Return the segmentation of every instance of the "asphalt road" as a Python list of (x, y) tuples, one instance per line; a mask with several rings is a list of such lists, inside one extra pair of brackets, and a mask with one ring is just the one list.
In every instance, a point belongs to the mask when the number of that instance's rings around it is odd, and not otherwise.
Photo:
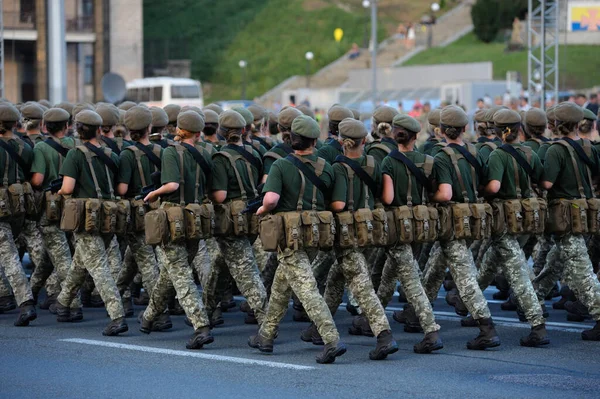
[[(292, 322), (290, 310), (283, 321), (273, 355), (264, 355), (246, 345), (247, 337), (255, 332), (256, 326), (243, 325), (243, 313), (237, 311), (225, 313), (225, 324), (213, 330), (215, 342), (199, 351), (187, 351), (184, 344), (193, 331), (183, 323), (183, 316), (173, 317), (174, 327), (170, 332), (143, 335), (135, 318), (128, 320), (130, 331), (119, 337), (103, 337), (100, 332), (108, 320), (103, 309), (84, 309), (84, 321), (77, 324), (60, 324), (46, 311), (40, 310), (38, 319), (28, 328), (13, 328), (16, 311), (0, 315), (0, 398), (279, 398), (388, 398), (392, 397), (459, 398), (555, 398), (600, 397), (598, 382), (600, 378), (600, 343), (581, 341), (580, 331), (591, 326), (593, 322), (579, 323), (566, 322), (566, 312), (552, 310), (548, 322), (551, 345), (545, 348), (523, 348), (518, 345), (519, 337), (528, 334), (529, 326), (519, 322), (514, 312), (501, 312), (498, 301), (490, 304), (502, 343), (499, 348), (482, 352), (468, 351), (465, 342), (477, 334), (477, 329), (460, 327), (458, 316), (439, 298), (434, 306), (445, 348), (432, 355), (413, 354), (412, 347), (423, 335), (404, 333), (401, 326), (389, 318), (401, 350), (384, 361), (376, 362), (368, 360), (368, 353), (375, 345), (375, 338), (349, 336), (347, 330), (353, 318), (342, 308), (334, 318), (349, 351), (332, 365), (317, 365), (314, 358), (321, 348), (299, 341), (300, 330), (307, 324)], [(387, 310), (401, 309), (401, 304), (394, 301)], [(485, 295), (490, 298), (495, 289), (489, 289)]]

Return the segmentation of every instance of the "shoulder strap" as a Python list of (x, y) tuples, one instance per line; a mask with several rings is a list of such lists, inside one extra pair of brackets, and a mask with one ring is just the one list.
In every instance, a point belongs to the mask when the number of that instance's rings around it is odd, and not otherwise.
[[(476, 149), (474, 152), (471, 147), (475, 148), (470, 144), (466, 142), (466, 146), (463, 146), (453, 143), (449, 144), (448, 143), (448, 147), (458, 150), (469, 163), (474, 168), (478, 175), (481, 175), (481, 166), (479, 162), (475, 156), (476, 154)], [(472, 153), (475, 152), (475, 154)]]
[(214, 147), (211, 143), (207, 142), (204, 142), (204, 147), (209, 154), (212, 154), (214, 151)]
[[(94, 184), (97, 194), (97, 198), (102, 199), (102, 192), (99, 186), (96, 174), (93, 165), (92, 161), (94, 156), (100, 158), (96, 152), (92, 152), (87, 145), (90, 143), (86, 143), (83, 145), (75, 147), (83, 152), (86, 158)], [(110, 177), (108, 166), (109, 165), (105, 164), (105, 168), (107, 177), (107, 181), (109, 182), (109, 187), (111, 198), (114, 198), (114, 193), (113, 188)], [(102, 151), (101, 154), (105, 155)]]
[[(242, 195), (242, 198), (245, 202), (247, 199), (247, 195), (240, 175), (235, 163), (237, 159), (241, 159), (242, 157), (240, 155), (234, 156), (229, 153), (225, 151), (221, 151), (214, 154), (215, 156), (220, 155), (226, 157), (229, 161), (233, 169)], [(252, 176), (249, 177), (252, 179)]]
[(96, 155), (105, 165), (107, 167), (112, 171), (114, 176), (118, 176), (118, 167), (114, 162), (102, 149), (97, 147), (93, 145), (88, 142), (84, 142), (83, 146)]
[(481, 146), (486, 146), (490, 148), (492, 151), (498, 148), (498, 145), (496, 143), (492, 142), (486, 142)]
[(224, 148), (236, 151), (240, 155), (248, 162), (252, 164), (259, 172), (259, 176), (262, 170), (262, 165), (261, 161), (245, 148), (247, 146), (242, 147), (235, 145), (229, 144)]
[[(24, 159), (20, 156), (20, 154), (16, 152), (12, 146), (5, 141), (1, 139), (0, 140), (0, 147), (2, 147), (11, 158), (17, 163), (19, 167), (21, 167), (23, 173), (26, 174), (29, 172), (29, 168), (27, 164)], [(18, 170), (17, 172), (17, 177), (18, 175)]]
[(268, 143), (266, 139), (262, 137), (258, 136), (253, 136), (253, 139), (257, 141), (261, 144), (268, 150), (272, 149), (272, 145)]
[[(573, 145), (572, 147), (569, 143), (564, 140), (554, 141), (553, 145), (554, 144), (561, 145), (566, 148), (569, 153), (571, 159), (578, 186), (579, 195), (582, 199), (586, 198), (584, 189), (577, 161), (576, 160), (576, 156)], [(589, 181), (593, 197), (595, 197), (592, 181), (591, 177), (590, 168), (587, 168)]]
[(63, 157), (63, 158), (66, 157), (70, 149), (63, 146), (57, 141), (50, 137), (43, 141), (51, 147)]
[(207, 177), (211, 175), (212, 172), (210, 166), (199, 151), (193, 146), (189, 144), (181, 142), (181, 146), (188, 150), (202, 170)]
[[(347, 174), (347, 178), (348, 196), (348, 202), (347, 207), (350, 212), (354, 212), (354, 180), (355, 174), (353, 169), (346, 163), (342, 163), (342, 164), (346, 170)], [(365, 190), (366, 197), (367, 199), (366, 204), (368, 208), (368, 190)], [(363, 185), (366, 187), (363, 181)]]
[(341, 145), (337, 139), (333, 138), (331, 138), (324, 144), (332, 146), (338, 151), (341, 153), (343, 153), (343, 149)]
[(134, 142), (134, 146), (129, 146), (124, 148), (127, 149), (131, 149), (131, 147), (135, 147), (136, 148), (145, 154), (149, 160), (157, 169), (157, 170), (161, 170), (161, 158), (154, 153), (154, 148), (151, 150), (141, 143), (137, 142)]
[(144, 154), (135, 146), (130, 146), (125, 149), (134, 153), (140, 178), (142, 185), (142, 187), (146, 187), (147, 185), (144, 173), (142, 164), (141, 163), (141, 156)]
[(383, 151), (387, 154), (389, 155), (392, 151), (389, 147), (383, 144), (379, 143), (378, 143), (371, 146), (370, 145), (369, 152), (372, 151), (370, 150), (376, 148)]
[(276, 159), (284, 158), (273, 150), (276, 148), (283, 150), (286, 154), (290, 155), (289, 154), (293, 153), (293, 149), (288, 144), (282, 143), (276, 146), (275, 146), (270, 150), (264, 154), (263, 158), (268, 157)]
[[(448, 146), (443, 148), (442, 147), (442, 151), (447, 154), (450, 158), (456, 173), (459, 183), (462, 192), (463, 200), (468, 203), (469, 201), (468, 193), (466, 187), (462, 174), (458, 165), (459, 156)], [(474, 167), (472, 165), (470, 170), (474, 171)]]
[[(407, 157), (398, 150), (394, 150), (390, 152), (389, 156), (403, 163), (406, 167), (422, 186), (429, 191), (431, 190), (431, 185), (429, 180), (426, 174), (420, 169)], [(431, 162), (431, 169), (433, 165)], [(426, 162), (427, 164), (427, 157)]]
[(103, 136), (102, 137), (102, 141), (114, 152), (118, 155), (120, 154), (120, 149), (117, 143), (117, 142), (110, 138)]
[(527, 160), (512, 146), (508, 144), (503, 144), (499, 148), (507, 153), (513, 157), (516, 161), (524, 170), (533, 182), (538, 183), (534, 173), (533, 169)]
[(334, 163), (337, 162), (342, 163), (348, 165), (359, 178), (369, 189), (374, 196), (377, 196), (377, 185), (375, 181), (363, 168), (358, 162), (347, 157), (343, 155), (338, 155), (335, 159)]
[[(563, 137), (561, 141), (568, 143), (575, 151), (581, 160), (586, 164), (588, 168), (594, 169), (596, 165), (594, 163), (581, 145), (576, 141), (572, 139), (567, 137)], [(584, 142), (584, 146), (588, 146), (589, 151), (591, 155), (591, 145), (582, 140)]]
[[(294, 154), (289, 154), (285, 159), (292, 163), (295, 166), (312, 182), (313, 186), (320, 190), (324, 195), (327, 199), (329, 196), (329, 190), (323, 181), (317, 176), (323, 172), (324, 165), (320, 172), (315, 169), (314, 171), (309, 168), (299, 157)], [(319, 158), (320, 161), (323, 158)]]

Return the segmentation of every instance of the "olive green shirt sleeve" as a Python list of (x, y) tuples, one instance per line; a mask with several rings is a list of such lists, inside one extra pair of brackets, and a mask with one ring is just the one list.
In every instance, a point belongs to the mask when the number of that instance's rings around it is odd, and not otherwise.
[(213, 158), (214, 167), (213, 171), (212, 187), (212, 191), (228, 191), (228, 176), (229, 160), (225, 156), (219, 155), (217, 152)]
[(169, 183), (180, 183), (181, 181), (179, 160), (177, 152), (174, 147), (169, 147), (163, 151), (161, 166), (161, 182), (163, 185)]
[(31, 173), (39, 173), (45, 176), (46, 172), (46, 160), (43, 152), (40, 145), (35, 145), (33, 153), (33, 163), (31, 169)]
[(139, 173), (138, 168), (136, 164), (135, 155), (132, 151), (128, 150), (123, 150), (120, 155), (120, 160), (119, 175), (117, 179), (118, 183), (131, 184), (132, 180), (133, 172), (135, 171)]
[(334, 202), (336, 201), (347, 202), (348, 196), (348, 188), (347, 173), (344, 166), (340, 163), (335, 163), (333, 167), (335, 179), (333, 188), (331, 201)]
[(74, 179), (78, 179), (80, 175), (82, 162), (80, 162), (82, 154), (80, 150), (72, 150), (68, 152), (68, 153), (63, 163), (60, 171), (60, 175), (70, 177)]
[(280, 162), (276, 161), (272, 165), (263, 189), (263, 193), (272, 192), (281, 195), (282, 191), (283, 183), (281, 166)]

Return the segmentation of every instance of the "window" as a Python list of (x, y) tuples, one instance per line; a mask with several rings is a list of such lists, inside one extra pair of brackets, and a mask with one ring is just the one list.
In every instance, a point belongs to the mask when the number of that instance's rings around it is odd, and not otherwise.
[(200, 98), (200, 93), (199, 86), (195, 85), (173, 85), (171, 88), (171, 98), (176, 99), (195, 99)]
[(149, 102), (150, 100), (150, 88), (140, 88), (139, 91), (139, 102)]
[(155, 102), (161, 102), (163, 99), (163, 87), (161, 86), (156, 87), (152, 88), (152, 98), (151, 100)]
[(94, 7), (93, 4), (93, 0), (82, 0), (81, 5), (81, 15), (84, 17), (89, 17), (93, 16)]
[(94, 55), (86, 55), (84, 58), (84, 83), (85, 85), (89, 85), (93, 84), (94, 59)]
[(128, 101), (138, 102), (138, 89), (136, 88), (132, 88), (127, 90), (126, 99)]
[(20, 12), (19, 17), (21, 23), (30, 23), (34, 22), (35, 16), (35, 0), (20, 0)]

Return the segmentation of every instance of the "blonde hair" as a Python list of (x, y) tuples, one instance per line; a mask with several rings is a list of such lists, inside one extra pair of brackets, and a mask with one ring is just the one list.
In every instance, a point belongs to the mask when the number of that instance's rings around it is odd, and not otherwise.
[(188, 139), (192, 138), (198, 133), (194, 133), (180, 128), (176, 128), (174, 140), (179, 142)]
[(362, 139), (355, 139), (347, 137), (342, 137), (343, 140), (342, 143), (344, 150), (351, 150), (355, 149), (361, 145), (362, 143)]
[(392, 132), (392, 127), (389, 123), (385, 122), (379, 122), (381, 123), (377, 123), (376, 128), (373, 135), (378, 138), (384, 137), (388, 137)]

